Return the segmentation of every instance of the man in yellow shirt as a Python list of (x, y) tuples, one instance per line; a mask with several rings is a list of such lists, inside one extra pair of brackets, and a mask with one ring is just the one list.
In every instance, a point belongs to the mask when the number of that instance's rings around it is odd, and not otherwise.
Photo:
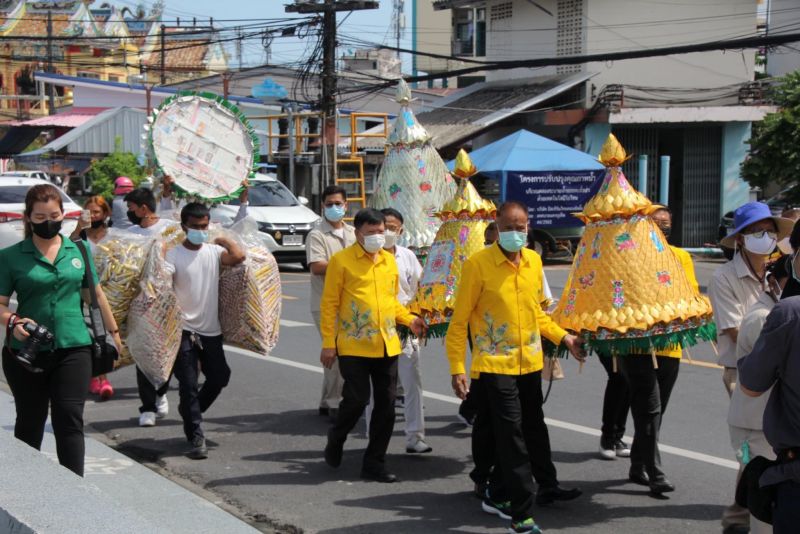
[(373, 389), (373, 409), (370, 423), (369, 442), (364, 455), (361, 474), (362, 478), (388, 483), (397, 481), (397, 477), (385, 469), (385, 454), (394, 428), (395, 414), (394, 407), (397, 378), (397, 356), (403, 351), (396, 327), (398, 323), (409, 327), (415, 335), (420, 336), (427, 330), (424, 321), (414, 315), (398, 301), (399, 275), (394, 256), (382, 248), (385, 242), (384, 214), (374, 209), (363, 209), (356, 214), (354, 221), (356, 243), (333, 255), (327, 266), (321, 302), (322, 365), (330, 369), (337, 360), (344, 381), (342, 398), (336, 420), (329, 432), (324, 461), (334, 468), (341, 464), (343, 446), (348, 434), (357, 423), (370, 400), (370, 381)]
[(541, 310), (538, 292), (542, 285), (542, 264), (539, 255), (525, 247), (528, 229), (528, 208), (517, 202), (506, 202), (497, 210), (498, 243), (476, 253), (465, 262), (446, 341), (454, 392), (463, 400), (468, 390), (465, 365), (468, 326), (472, 341), (471, 375), (479, 374), (484, 395), (477, 402), (487, 404), (493, 430), (502, 486), (498, 488), (495, 479), (491, 481), (482, 506), (485, 511), (512, 521), (510, 533), (537, 533), (539, 529), (532, 517), (534, 498), (533, 476), (539, 484), (536, 503), (542, 505), (558, 500), (572, 500), (581, 494), (579, 489), (566, 490), (559, 487), (555, 469), (550, 456), (550, 442), (542, 408), (541, 371), (543, 367), (541, 334), (557, 345), (563, 342), (577, 359), (583, 360), (582, 340), (559, 327)]
[[(662, 419), (679, 372), (679, 366), (682, 353), (680, 348), (656, 352), (657, 368), (653, 365), (652, 354), (631, 354), (620, 356), (618, 360), (619, 368), (628, 383), (630, 394), (630, 404), (635, 430), (630, 455), (631, 465), (628, 478), (633, 482), (649, 487), (652, 493), (657, 494), (674, 491), (675, 487), (666, 477), (662, 470), (658, 442)], [(671, 249), (680, 261), (690, 283), (697, 291), (699, 288), (691, 257), (685, 250), (669, 245)], [(666, 237), (670, 238), (672, 223), (672, 213), (665, 205), (652, 213), (651, 217)]]

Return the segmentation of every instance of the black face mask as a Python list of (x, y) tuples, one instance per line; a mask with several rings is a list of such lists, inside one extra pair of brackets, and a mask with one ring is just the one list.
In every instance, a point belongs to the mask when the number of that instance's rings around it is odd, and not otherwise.
[(663, 234), (664, 234), (665, 238), (669, 239), (671, 235), (672, 227), (671, 225), (667, 226), (668, 225), (658, 225)]
[(133, 210), (128, 210), (127, 212), (127, 216), (131, 223), (135, 225), (140, 225), (142, 221), (141, 217), (137, 216)]
[(31, 223), (32, 233), (43, 239), (51, 239), (58, 235), (62, 226), (62, 221), (47, 220), (39, 223)]
[(91, 222), (91, 228), (93, 229), (97, 229), (103, 227), (105, 223), (105, 221), (101, 219), (101, 220)]

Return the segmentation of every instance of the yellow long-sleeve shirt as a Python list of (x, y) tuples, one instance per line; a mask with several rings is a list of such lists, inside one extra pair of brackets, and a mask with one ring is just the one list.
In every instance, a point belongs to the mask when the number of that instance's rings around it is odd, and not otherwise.
[(464, 374), (467, 344), (467, 324), (472, 338), (473, 355), (470, 374), (487, 373), (518, 375), (540, 371), (543, 366), (541, 335), (558, 345), (567, 333), (543, 312), (539, 303), (542, 273), (542, 262), (538, 254), (527, 249), (522, 249), (519, 267), (508, 260), (497, 244), (474, 254), (465, 262), (446, 339), (446, 347), (451, 374)]
[(332, 256), (326, 270), (325, 282), (321, 300), (321, 331), (323, 348), (336, 348), (339, 355), (383, 358), (384, 352), (392, 357), (403, 350), (396, 329), (396, 323), (408, 326), (414, 317), (397, 299), (399, 284), (398, 268), (392, 254), (381, 249), (375, 262), (359, 244), (355, 243)]
[[(693, 262), (689, 253), (681, 248), (670, 245), (669, 246), (680, 262), (685, 272), (689, 282), (695, 290), (699, 291), (699, 284), (696, 278)], [(657, 355), (678, 358), (682, 357), (682, 348), (677, 348), (675, 349), (668, 349), (657, 352)]]

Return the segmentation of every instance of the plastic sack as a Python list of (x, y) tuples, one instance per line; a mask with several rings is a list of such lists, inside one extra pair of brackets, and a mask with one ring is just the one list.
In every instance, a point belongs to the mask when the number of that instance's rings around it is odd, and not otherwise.
[(123, 350), (115, 365), (116, 369), (134, 363), (125, 341), (127, 334), (127, 318), (131, 302), (140, 291), (140, 282), (148, 251), (152, 239), (121, 230), (109, 229), (107, 237), (95, 246), (93, 257), (100, 285), (107, 299), (123, 340)]
[(225, 230), (220, 230), (218, 235), (225, 235), (237, 240), (246, 250), (246, 259), (242, 264), (221, 270), (219, 293), (219, 316), (225, 342), (266, 356), (276, 346), (279, 335), (279, 327), (282, 299), (280, 276), (277, 263), (258, 232), (257, 225), (252, 218), (247, 217)]
[(162, 386), (170, 376), (179, 348), (182, 332), (182, 318), (177, 299), (172, 284), (172, 277), (166, 266), (163, 256), (163, 243), (158, 240), (151, 240), (140, 283), (140, 293), (131, 301), (128, 317), (128, 328), (127, 345), (136, 364), (156, 389)]

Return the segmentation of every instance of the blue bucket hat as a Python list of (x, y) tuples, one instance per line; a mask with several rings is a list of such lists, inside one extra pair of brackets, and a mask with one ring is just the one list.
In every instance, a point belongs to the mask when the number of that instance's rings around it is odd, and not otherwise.
[(794, 223), (792, 220), (780, 217), (773, 216), (768, 205), (760, 202), (748, 202), (735, 210), (734, 215), (734, 229), (729, 232), (728, 236), (722, 239), (720, 245), (730, 248), (735, 248), (735, 238), (747, 227), (759, 221), (768, 219), (773, 220), (776, 226), (778, 236), (777, 239), (780, 240), (786, 237), (791, 233)]

